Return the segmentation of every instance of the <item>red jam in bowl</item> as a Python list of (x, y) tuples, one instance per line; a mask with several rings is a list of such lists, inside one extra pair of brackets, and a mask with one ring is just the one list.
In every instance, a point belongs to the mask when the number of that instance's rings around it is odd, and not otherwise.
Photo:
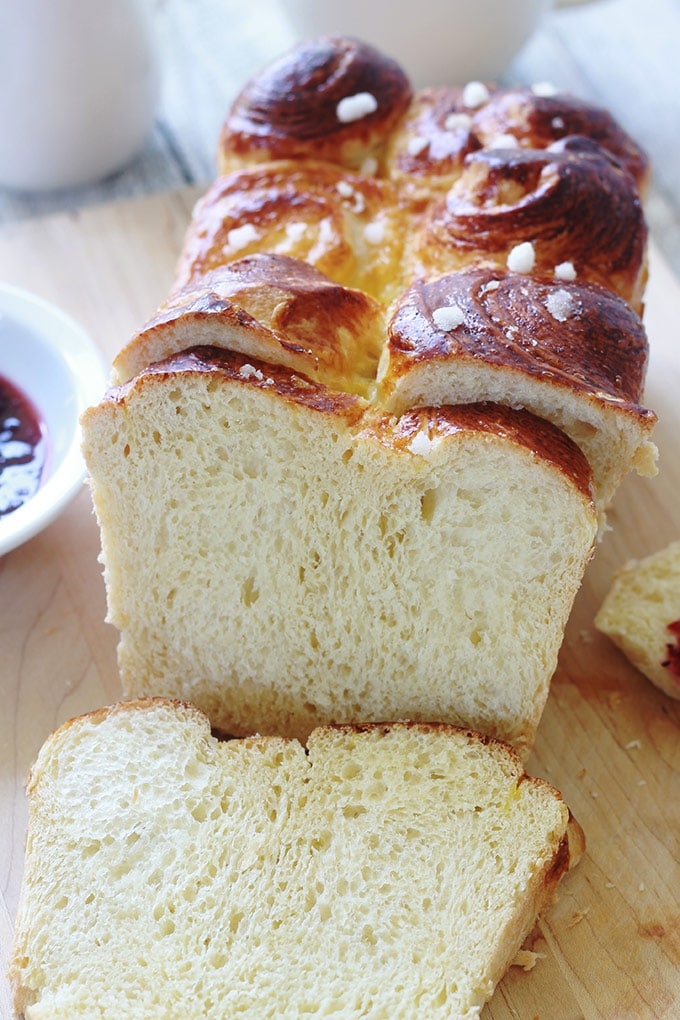
[(16, 385), (0, 375), (0, 517), (17, 509), (31, 498), (40, 486), (47, 459), (47, 443), (45, 429), (39, 414), (27, 396)]

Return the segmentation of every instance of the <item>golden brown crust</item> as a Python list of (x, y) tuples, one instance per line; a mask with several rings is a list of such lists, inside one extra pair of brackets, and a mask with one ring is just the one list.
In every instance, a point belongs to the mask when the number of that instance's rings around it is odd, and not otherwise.
[(632, 176), (640, 190), (644, 191), (650, 171), (647, 155), (622, 128), (608, 111), (563, 92), (545, 95), (539, 94), (530, 88), (493, 90), (489, 99), (474, 114), (472, 130), (483, 147), (490, 146), (497, 137), (512, 135), (521, 147), (535, 149), (547, 148), (560, 139), (577, 135), (591, 139), (613, 156)]
[[(492, 403), (473, 403), (463, 405), (419, 408), (407, 411), (399, 417), (382, 412), (359, 396), (334, 390), (285, 368), (225, 349), (199, 346), (185, 350), (150, 365), (127, 383), (109, 390), (103, 401), (124, 404), (130, 389), (143, 386), (155, 378), (184, 374), (213, 374), (244, 386), (267, 390), (288, 401), (325, 415), (349, 427), (356, 427), (362, 437), (373, 439), (398, 454), (412, 455), (412, 443), (420, 432), (433, 442), (467, 432), (496, 437), (525, 448), (559, 470), (592, 502), (592, 472), (583, 452), (560, 429), (526, 411)], [(96, 407), (85, 414), (96, 413)]]
[(386, 735), (392, 731), (405, 730), (425, 733), (460, 734), (472, 743), (476, 743), (483, 747), (494, 747), (503, 755), (518, 773), (524, 773), (523, 763), (516, 749), (510, 744), (495, 737), (461, 726), (436, 720), (430, 721), (404, 720), (392, 721), (375, 721), (352, 723), (332, 723), (318, 727), (316, 731), (337, 731), (343, 733), (375, 733), (379, 735)]
[(552, 464), (574, 484), (592, 502), (592, 471), (582, 451), (559, 429), (529, 412), (493, 403), (471, 403), (462, 405), (418, 408), (407, 411), (397, 419), (387, 415), (377, 416), (363, 429), (366, 433), (370, 432), (396, 452), (404, 453), (411, 450), (414, 438), (423, 432), (431, 442), (465, 432), (497, 437), (515, 445), (523, 447), (547, 462)]
[(84, 719), (96, 724), (115, 714), (144, 710), (155, 707), (165, 706), (194, 715), (198, 718), (206, 718), (200, 710), (188, 702), (177, 699), (160, 696), (150, 696), (146, 697), (137, 697), (115, 702), (80, 714), (67, 720), (55, 732), (60, 732), (79, 725)]
[(267, 390), (288, 401), (335, 418), (351, 426), (361, 420), (368, 406), (362, 398), (349, 393), (334, 390), (281, 366), (261, 361), (245, 354), (211, 346), (196, 346), (184, 350), (149, 366), (125, 384), (110, 389), (104, 398), (104, 402), (125, 403), (128, 393), (135, 387), (145, 386), (149, 380), (187, 373), (224, 377), (243, 386)]
[(444, 192), (457, 180), (463, 169), (465, 157), (482, 146), (473, 131), (473, 112), (464, 106), (462, 89), (442, 86), (422, 90), (415, 95), (407, 113), (389, 141), (386, 165), (386, 174), (401, 187), (409, 190), (416, 201), (430, 201), (435, 194)]
[(401, 284), (403, 229), (399, 199), (390, 183), (349, 173), (326, 163), (311, 160), (303, 162), (279, 161), (243, 169), (218, 179), (198, 203), (183, 246), (174, 287), (175, 292), (210, 270), (253, 253), (263, 251), (300, 258), (336, 282), (361, 289), (381, 300), (388, 300)]
[[(464, 89), (451, 86), (423, 89), (413, 96), (410, 83), (400, 66), (372, 47), (351, 38), (325, 37), (302, 42), (251, 80), (236, 99), (223, 126), (218, 156), (221, 171), (269, 159), (322, 159), (358, 171), (368, 155), (376, 156), (379, 172), (395, 178), (409, 177), (411, 183), (424, 175), (434, 188), (456, 177), (464, 155), (479, 148), (495, 147), (498, 139), (508, 135), (522, 148), (544, 149), (561, 138), (576, 135), (590, 138), (619, 161), (643, 192), (649, 177), (648, 157), (608, 111), (562, 91), (488, 86), (488, 98), (477, 106), (466, 105)], [(346, 124), (338, 118), (338, 104), (343, 98), (365, 92), (376, 98), (376, 110)], [(390, 148), (383, 165), (385, 143)]]
[(579, 280), (600, 283), (640, 309), (646, 276), (646, 252), (647, 230), (639, 196), (631, 177), (594, 143), (582, 138), (573, 138), (557, 143), (549, 150), (504, 149), (480, 150), (466, 157), (463, 173), (448, 194), (433, 205), (414, 245), (414, 275), (432, 276), (475, 263), (504, 267), (514, 246), (528, 242), (533, 245), (535, 261), (530, 271), (536, 276), (552, 278), (556, 267), (566, 261), (573, 265)]
[[(503, 368), (586, 394), (597, 394), (597, 399), (644, 417), (654, 417), (640, 406), (648, 357), (647, 335), (640, 319), (624, 301), (598, 285), (539, 280), (492, 269), (478, 269), (449, 274), (431, 281), (416, 281), (395, 305), (388, 327), (389, 366), (380, 386), (384, 398), (413, 367), (435, 361)], [(441, 309), (453, 308), (460, 313), (461, 324), (448, 330), (438, 326), (432, 314)]]
[(374, 385), (376, 369), (384, 341), (385, 317), (384, 307), (364, 292), (336, 284), (309, 264), (288, 256), (258, 253), (209, 270), (172, 295), (168, 301), (114, 360), (115, 381), (123, 382), (152, 361), (160, 360), (189, 346), (209, 344), (239, 350), (275, 364), (285, 365), (333, 387), (368, 396)]
[[(585, 835), (583, 829), (569, 810), (566, 830), (551, 860), (547, 861), (543, 872), (541, 884), (537, 887), (534, 908), (534, 914), (539, 915), (552, 901), (558, 884), (565, 874), (577, 866), (586, 849)], [(541, 779), (532, 781), (542, 783)]]
[[(367, 375), (375, 361), (375, 334), (368, 329), (370, 352), (356, 386), (346, 367), (356, 360), (361, 342), (347, 343), (349, 330), (328, 328), (328, 316), (314, 317), (311, 299), (282, 297), (288, 320), (270, 310), (260, 315), (271, 280), (260, 279), (263, 295), (234, 285), (220, 267), (263, 252), (302, 260), (335, 282), (366, 294), (387, 306), (413, 279), (428, 279), (470, 266), (492, 266), (504, 272), (512, 249), (528, 241), (533, 248), (532, 279), (552, 280), (557, 266), (566, 263), (579, 284), (593, 282), (616, 292), (640, 312), (646, 276), (646, 227), (635, 182), (644, 179), (647, 158), (607, 112), (565, 94), (543, 95), (529, 89), (488, 89), (481, 102), (471, 104), (465, 88), (427, 88), (413, 97), (405, 76), (394, 62), (356, 40), (329, 37), (301, 43), (251, 81), (237, 99), (226, 122), (221, 150), (224, 165), (241, 167), (217, 181), (197, 206), (181, 255), (173, 296), (147, 328), (158, 335), (171, 321), (224, 318), (226, 332), (248, 323), (256, 356), (282, 362), (323, 381), (369, 395)], [(586, 393), (588, 378), (613, 400), (637, 403), (645, 360), (637, 359), (621, 377), (632, 382), (627, 393), (611, 392), (588, 363), (579, 366), (577, 344), (561, 379)], [(381, 180), (347, 172), (346, 144), (367, 140), (381, 152)], [(340, 99), (364, 93), (375, 97), (376, 108), (345, 124), (337, 117)], [(390, 373), (400, 373), (394, 337), (390, 337)], [(310, 339), (317, 328), (324, 330), (321, 356)], [(339, 321), (352, 305), (353, 297), (340, 303)], [(525, 358), (524, 368), (534, 372), (537, 360)], [(276, 339), (267, 353), (267, 338), (258, 325)], [(322, 370), (327, 363), (338, 369), (334, 377)], [(523, 288), (525, 277), (516, 277), (516, 287)], [(217, 307), (226, 297), (230, 309)]]
[(544, 151), (560, 140), (575, 136), (590, 139), (617, 161), (632, 177), (640, 191), (644, 192), (650, 172), (647, 156), (607, 111), (565, 93), (538, 95), (529, 88), (506, 89), (488, 88), (488, 99), (477, 108), (466, 106), (463, 88), (443, 86), (424, 89), (415, 94), (407, 112), (389, 142), (386, 169), (387, 175), (410, 189), (422, 184), (424, 194), (445, 190), (453, 184), (462, 171), (465, 157), (475, 150), (517, 147)]
[[(273, 159), (308, 158), (322, 159), (356, 171), (367, 158), (380, 156), (382, 144), (411, 101), (411, 86), (399, 65), (370, 46), (353, 39), (323, 37), (302, 42), (250, 81), (238, 96), (222, 129), (219, 151), (219, 162), (222, 172), (243, 163)], [(375, 107), (355, 119), (343, 119), (341, 102), (361, 94), (373, 97)]]

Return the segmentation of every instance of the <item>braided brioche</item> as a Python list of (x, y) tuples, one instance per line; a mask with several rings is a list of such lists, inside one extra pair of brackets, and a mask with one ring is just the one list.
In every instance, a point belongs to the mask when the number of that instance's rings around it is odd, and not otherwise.
[(465, 731), (440, 726), (402, 725), (319, 729), (310, 736), (308, 754), (298, 742), (266, 737), (217, 743), (204, 716), (184, 705), (152, 701), (123, 704), (70, 721), (47, 740), (30, 775), (28, 850), (11, 972), (15, 1008), (29, 1017), (68, 1020), (78, 1016), (139, 1020), (237, 1016), (258, 1019), (300, 1015), (384, 1018), (472, 1018), (477, 1016), (562, 877), (583, 849), (582, 833), (554, 788), (525, 774), (510, 749)]
[(338, 285), (309, 264), (289, 256), (258, 253), (209, 270), (178, 290), (132, 342), (119, 353), (113, 367), (118, 382), (128, 381), (148, 365), (193, 346), (214, 346), (239, 352), (292, 369), (333, 388), (368, 397), (375, 388), (377, 368), (384, 344), (386, 312), (384, 306), (364, 292)]
[(350, 173), (313, 159), (303, 162), (279, 161), (251, 167), (218, 179), (197, 208), (183, 248), (175, 289), (201, 278), (205, 271), (257, 251), (292, 256), (309, 263), (341, 285), (360, 288), (383, 302), (391, 299), (403, 285), (404, 223), (397, 192), (389, 182)]
[(258, 730), (305, 736), (324, 722), (407, 717), (471, 724), (526, 751), (531, 745), (571, 605), (612, 497), (626, 472), (655, 473), (654, 414), (641, 404), (648, 345), (640, 318), (646, 274), (646, 229), (639, 192), (647, 180), (647, 159), (608, 114), (566, 96), (476, 86), (413, 93), (400, 67), (371, 47), (343, 38), (304, 42), (246, 85), (220, 132), (218, 159), (221, 174), (195, 208), (168, 300), (120, 353), (112, 366), (116, 389), (83, 419), (85, 450), (102, 537), (110, 619), (121, 631), (119, 658), (125, 694), (188, 697), (209, 713), (215, 726), (239, 735)]

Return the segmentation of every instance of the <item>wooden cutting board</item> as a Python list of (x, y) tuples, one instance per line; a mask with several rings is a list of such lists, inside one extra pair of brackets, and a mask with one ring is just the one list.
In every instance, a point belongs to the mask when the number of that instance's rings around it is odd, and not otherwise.
[[(646, 316), (652, 350), (646, 402), (659, 413), (660, 475), (652, 480), (629, 476), (619, 491), (611, 516), (612, 528), (598, 549), (577, 599), (529, 770), (555, 783), (585, 830), (588, 846), (584, 860), (562, 885), (559, 898), (538, 925), (528, 944), (540, 957), (530, 973), (514, 966), (483, 1013), (484, 1020), (639, 1020), (680, 1017), (680, 703), (658, 693), (591, 624), (615, 569), (629, 558), (649, 554), (680, 535), (680, 350), (676, 336), (680, 315), (680, 285), (654, 250)], [(85, 489), (55, 523), (28, 543), (0, 560), (0, 807), (0, 1015), (11, 1016), (5, 972), (21, 878), (26, 817), (24, 783), (31, 763), (48, 732), (70, 717), (120, 697), (115, 658), (116, 633), (105, 622), (105, 594), (98, 557), (99, 535)], [(179, 247), (197, 191), (183, 191), (5, 227), (0, 232), (0, 279), (28, 288), (63, 307), (89, 330), (109, 360), (162, 299), (168, 289)]]

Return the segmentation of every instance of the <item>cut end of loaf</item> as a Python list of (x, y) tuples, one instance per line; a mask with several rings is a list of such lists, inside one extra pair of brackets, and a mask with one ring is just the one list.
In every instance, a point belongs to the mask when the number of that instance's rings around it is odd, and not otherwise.
[(578, 448), (562, 433), (528, 413), (494, 405), (416, 410), (398, 418), (378, 414), (367, 402), (233, 352), (197, 349), (151, 367), (84, 417), (85, 449), (102, 534), (110, 619), (122, 631), (119, 659), (126, 697), (156, 694), (189, 699), (207, 712), (218, 729), (238, 736), (255, 731), (304, 737), (320, 723), (405, 718), (467, 724), (528, 751), (544, 705), (568, 613), (593, 547), (596, 525), (588, 466)]
[(569, 812), (552, 786), (526, 775), (512, 749), (466, 729), (409, 723), (319, 728), (309, 737), (307, 753), (297, 741), (257, 737), (220, 743), (210, 736), (208, 718), (189, 706), (157, 699), (123, 704), (69, 722), (47, 740), (35, 764), (29, 789), (30, 816), (26, 866), (10, 974), (16, 1008), (36, 1016), (65, 1017), (103, 1011), (120, 1019), (177, 1015), (188, 1007), (215, 1020), (229, 1011), (262, 1020), (294, 1012), (399, 1018), (474, 1016), (490, 996), (571, 862), (568, 853)]

